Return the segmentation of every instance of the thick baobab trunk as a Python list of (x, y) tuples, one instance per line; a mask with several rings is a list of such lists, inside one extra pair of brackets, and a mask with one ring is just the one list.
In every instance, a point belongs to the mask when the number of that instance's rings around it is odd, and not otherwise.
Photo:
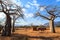
[(13, 20), (12, 27), (12, 32), (15, 32), (14, 26), (15, 24), (15, 20)]
[(50, 31), (53, 33), (55, 33), (54, 21), (55, 20), (50, 20), (49, 24), (50, 28)]
[(12, 32), (15, 32), (14, 25), (15, 27), (15, 16), (13, 16), (12, 28)]
[(5, 27), (2, 32), (2, 36), (10, 36), (11, 34), (11, 17), (10, 16), (6, 14), (6, 23)]

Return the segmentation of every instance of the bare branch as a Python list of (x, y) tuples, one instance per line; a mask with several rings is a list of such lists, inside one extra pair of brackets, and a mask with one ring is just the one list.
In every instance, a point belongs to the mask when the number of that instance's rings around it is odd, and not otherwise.
[(39, 16), (43, 17), (44, 19), (51, 20), (49, 18), (42, 15), (38, 12), (37, 11), (36, 15)]
[(45, 8), (48, 14), (55, 16), (54, 14), (55, 10), (51, 10), (49, 11)]

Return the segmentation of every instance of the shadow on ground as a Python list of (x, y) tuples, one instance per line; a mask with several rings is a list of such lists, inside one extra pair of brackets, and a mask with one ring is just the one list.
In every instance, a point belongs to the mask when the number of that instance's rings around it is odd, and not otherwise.
[(36, 37), (38, 36), (28, 36), (21, 34), (14, 34), (9, 37), (7, 35), (6, 37), (4, 36), (0, 36), (0, 40), (60, 40), (60, 36), (52, 37), (48, 37), (40, 36)]
[(13, 34), (10, 36), (0, 36), (0, 40), (27, 40), (26, 37), (26, 35), (18, 34)]
[(49, 37), (39, 36), (40, 37), (32, 36), (33, 37), (29, 36), (28, 39), (29, 40), (60, 40), (60, 36), (53, 37)]

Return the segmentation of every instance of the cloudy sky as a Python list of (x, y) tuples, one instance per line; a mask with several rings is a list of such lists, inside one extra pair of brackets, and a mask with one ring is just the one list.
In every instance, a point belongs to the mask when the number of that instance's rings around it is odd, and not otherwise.
[[(50, 21), (46, 20), (42, 19), (44, 18), (38, 17), (34, 18), (34, 14), (38, 11), (39, 7), (39, 6), (44, 5), (48, 6), (49, 5), (60, 5), (60, 0), (12, 0), (12, 2), (17, 4), (17, 5), (22, 7), (23, 12), (25, 16), (24, 19), (20, 18), (19, 17), (17, 21), (16, 19), (16, 25), (29, 25), (33, 24), (34, 25), (39, 25), (44, 24)], [(40, 10), (43, 16), (44, 14), (46, 17), (47, 14), (44, 10), (44, 8), (40, 8)], [(59, 18), (56, 18), (55, 21), (59, 21)], [(2, 15), (2, 13), (0, 16), (1, 19)], [(9, 3), (11, 3), (10, 1)]]

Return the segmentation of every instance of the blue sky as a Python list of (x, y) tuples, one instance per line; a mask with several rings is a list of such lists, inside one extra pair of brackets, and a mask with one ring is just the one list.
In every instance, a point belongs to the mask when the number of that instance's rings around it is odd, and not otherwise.
[[(60, 0), (13, 0), (12, 2), (17, 4), (18, 5), (22, 7), (23, 12), (25, 16), (24, 20), (21, 18), (19, 18), (17, 19), (15, 24), (18, 25), (31, 25), (31, 24), (35, 25), (39, 25), (44, 24), (50, 21), (46, 20), (42, 19), (44, 18), (39, 17), (33, 18), (34, 14), (35, 13), (36, 13), (39, 8), (38, 7), (42, 5), (48, 6), (49, 5), (58, 5), (59, 7), (60, 3)], [(41, 14), (45, 16), (48, 15), (46, 12), (45, 10), (44, 12), (44, 8), (40, 8)], [(60, 19), (58, 18), (56, 18), (55, 21), (60, 21)], [(0, 18), (1, 18), (1, 17), (0, 16)]]

